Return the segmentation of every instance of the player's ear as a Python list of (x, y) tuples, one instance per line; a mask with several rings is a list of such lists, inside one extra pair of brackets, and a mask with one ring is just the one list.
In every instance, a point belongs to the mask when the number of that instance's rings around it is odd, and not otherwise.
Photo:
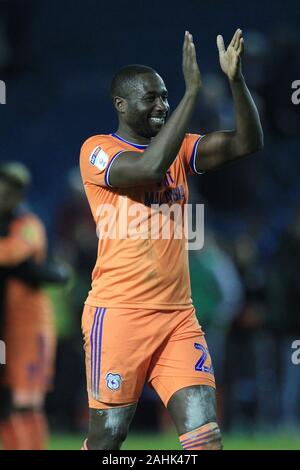
[(117, 112), (122, 113), (123, 113), (126, 111), (127, 107), (127, 103), (126, 99), (123, 98), (118, 96), (115, 96), (113, 100), (115, 108), (116, 108)]

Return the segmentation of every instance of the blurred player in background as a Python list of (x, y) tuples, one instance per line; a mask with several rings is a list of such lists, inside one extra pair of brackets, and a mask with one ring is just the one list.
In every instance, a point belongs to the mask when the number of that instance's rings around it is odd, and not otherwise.
[(45, 395), (51, 385), (55, 355), (55, 336), (53, 312), (47, 297), (41, 290), (42, 283), (64, 283), (69, 276), (61, 267), (46, 265), (47, 243), (44, 226), (37, 217), (22, 207), (25, 191), (32, 178), (27, 168), (19, 163), (0, 164), (0, 238), (1, 306), (2, 313), (1, 338), (5, 340), (6, 348), (6, 364), (2, 366), (0, 382), (2, 402), (1, 407), (0, 438), (4, 449), (15, 450), (25, 449), (30, 450), (40, 450), (46, 448), (47, 424), (43, 410)]
[[(157, 212), (152, 205), (178, 205), (181, 212), (188, 200), (187, 174), (196, 174), (211, 170), (261, 149), (263, 145), (263, 134), (257, 110), (243, 78), (240, 58), (243, 51), (242, 30), (237, 30), (226, 50), (222, 36), (217, 38), (221, 68), (228, 78), (231, 88), (235, 107), (236, 127), (234, 131), (215, 132), (202, 136), (198, 134), (186, 134), (188, 124), (197, 101), (201, 82), (192, 35), (186, 31), (183, 48), (183, 71), (186, 88), (184, 96), (166, 123), (169, 107), (166, 87), (161, 77), (152, 68), (136, 65), (125, 67), (116, 74), (112, 82), (111, 92), (119, 120), (117, 133), (92, 136), (83, 144), (80, 161), (83, 182), (99, 235), (98, 259), (93, 273), (92, 288), (87, 299), (83, 314), (82, 325), (85, 344), (87, 379), (90, 413), (89, 433), (83, 449), (119, 449), (127, 434), (144, 382), (148, 382), (157, 392), (168, 409), (175, 424), (183, 448), (187, 450), (222, 449), (221, 438), (216, 414), (214, 373), (203, 332), (197, 321), (191, 297), (188, 260), (184, 237), (176, 239), (174, 219), (170, 239), (158, 237), (102, 236), (104, 226), (101, 222), (103, 218), (111, 225), (111, 234), (125, 222), (120, 220), (125, 200), (128, 205), (127, 215), (137, 202), (143, 207), (143, 214), (148, 224)], [(116, 222), (104, 212), (111, 210)]]

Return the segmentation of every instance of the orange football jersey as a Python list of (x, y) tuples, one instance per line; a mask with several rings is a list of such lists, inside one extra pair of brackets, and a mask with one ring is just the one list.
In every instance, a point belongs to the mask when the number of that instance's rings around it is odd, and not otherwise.
[(83, 183), (96, 226), (99, 239), (97, 260), (92, 276), (92, 288), (85, 303), (91, 306), (103, 305), (110, 307), (164, 309), (176, 310), (189, 308), (192, 303), (191, 297), (186, 234), (184, 228), (184, 205), (188, 203), (187, 174), (196, 173), (195, 160), (197, 148), (201, 136), (194, 134), (186, 134), (177, 156), (161, 183), (125, 188), (112, 187), (109, 176), (111, 165), (115, 158), (126, 158), (126, 151), (143, 152), (148, 146), (131, 143), (114, 134), (109, 135), (96, 135), (86, 140), (81, 148), (80, 165)]

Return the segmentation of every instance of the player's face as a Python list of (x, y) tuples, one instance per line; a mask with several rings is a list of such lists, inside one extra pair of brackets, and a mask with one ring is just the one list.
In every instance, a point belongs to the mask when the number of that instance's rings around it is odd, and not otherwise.
[(150, 138), (155, 137), (165, 123), (169, 111), (168, 94), (166, 87), (161, 77), (156, 74), (145, 74), (137, 77), (135, 88), (127, 99), (127, 108), (124, 117), (127, 125), (137, 134), (143, 137)]
[(3, 216), (15, 210), (21, 200), (21, 196), (20, 192), (13, 188), (11, 184), (10, 184), (4, 179), (0, 178), (0, 216)]

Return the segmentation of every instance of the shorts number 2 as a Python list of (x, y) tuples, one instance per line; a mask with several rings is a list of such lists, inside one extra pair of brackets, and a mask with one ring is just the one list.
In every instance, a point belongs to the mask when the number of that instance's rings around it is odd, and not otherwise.
[(213, 368), (212, 366), (210, 367), (204, 365), (206, 360), (208, 356), (208, 351), (205, 347), (198, 343), (194, 343), (194, 347), (199, 350), (202, 351), (202, 354), (200, 358), (195, 365), (195, 370), (198, 371), (205, 372), (213, 374)]

